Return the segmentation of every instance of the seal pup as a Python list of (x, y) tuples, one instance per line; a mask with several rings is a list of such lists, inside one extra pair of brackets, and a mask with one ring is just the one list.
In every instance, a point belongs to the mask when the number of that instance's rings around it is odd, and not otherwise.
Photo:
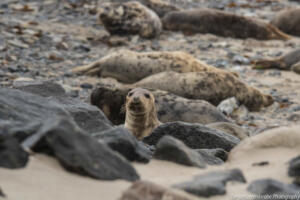
[(198, 9), (183, 11), (175, 11), (167, 13), (163, 18), (162, 21), (164, 29), (168, 30), (177, 31), (181, 31), (185, 34), (189, 35), (199, 33), (209, 33), (221, 36), (228, 37), (245, 39), (246, 38), (253, 38), (263, 40), (275, 39), (286, 40), (291, 37), (284, 33), (279, 30), (274, 26), (266, 23), (262, 21), (251, 18), (237, 15), (228, 12), (220, 11), (215, 9), (203, 8)]
[[(171, 4), (165, 1), (159, 0), (137, 0), (137, 1), (154, 11), (159, 17), (163, 17), (166, 13), (173, 11), (177, 11), (180, 10), (179, 8), (174, 5)], [(111, 2), (128, 2), (132, 0), (130, 0), (114, 0)]]
[(136, 87), (142, 87), (167, 91), (180, 96), (191, 99), (200, 99), (205, 100), (211, 103), (216, 106), (223, 100), (232, 97), (236, 97), (240, 104), (244, 104), (250, 111), (259, 111), (263, 107), (268, 106), (272, 104), (274, 100), (271, 95), (265, 95), (255, 88), (249, 86), (245, 83), (232, 74), (225, 71), (219, 72), (195, 72), (179, 73), (170, 71), (168, 72), (163, 72), (147, 77), (136, 83), (132, 85)]
[[(196, 123), (207, 124), (217, 122), (230, 122), (230, 119), (228, 118), (214, 106), (208, 102), (203, 100), (193, 99), (187, 99), (173, 94), (165, 91), (149, 89), (149, 91), (154, 95), (157, 111), (157, 116), (160, 121), (164, 123), (165, 122), (180, 121), (192, 123)], [(116, 125), (123, 124), (125, 120), (125, 113), (120, 111), (122, 107), (125, 103), (126, 96), (133, 87), (115, 84), (108, 84), (100, 83), (92, 92), (90, 98), (91, 104), (96, 106), (102, 110), (103, 112), (112, 123)]]
[(133, 83), (138, 81), (153, 74), (159, 73), (165, 71), (175, 71), (181, 73), (189, 72), (210, 71), (215, 71), (217, 72), (222, 70), (210, 65), (206, 64), (195, 58), (191, 55), (184, 52), (178, 51), (170, 52), (166, 51), (150, 52), (142, 52), (142, 53), (126, 50), (121, 50), (116, 52), (109, 54), (105, 56), (99, 60), (87, 65), (77, 67), (72, 70), (73, 73), (89, 75), (97, 75), (101, 77), (109, 77), (114, 78), (121, 82), (126, 83)]
[(131, 90), (126, 97), (126, 101), (125, 110), (126, 108), (125, 128), (129, 130), (136, 138), (140, 140), (147, 136), (149, 136), (155, 128), (161, 124), (157, 117), (154, 95), (149, 91), (145, 89), (140, 88), (136, 88)]
[(296, 36), (300, 36), (300, 25), (299, 27), (300, 21), (300, 8), (296, 8), (294, 9), (287, 9), (279, 12), (274, 18), (271, 22), (271, 24), (275, 26), (282, 31), (288, 34)]
[(281, 56), (277, 58), (273, 59), (264, 59), (255, 61), (253, 68), (256, 69), (271, 69), (271, 68), (283, 70), (291, 70), (295, 72), (296, 73), (300, 73), (300, 49), (296, 49)]
[(159, 17), (151, 10), (140, 3), (136, 1), (129, 1), (131, 2), (119, 3), (110, 3), (108, 2), (103, 4), (100, 10), (99, 18), (106, 29), (110, 34), (122, 35), (131, 34), (137, 34), (144, 38), (153, 38), (159, 35), (162, 29), (162, 25)]

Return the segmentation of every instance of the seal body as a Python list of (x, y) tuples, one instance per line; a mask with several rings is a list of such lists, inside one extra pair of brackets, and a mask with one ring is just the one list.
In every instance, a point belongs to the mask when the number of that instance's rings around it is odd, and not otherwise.
[(164, 28), (168, 30), (177, 31), (182, 31), (184, 34), (209, 33), (221, 36), (228, 37), (245, 39), (246, 38), (253, 38), (262, 40), (273, 39), (280, 39), (285, 40), (291, 38), (282, 32), (272, 25), (265, 22), (242, 16), (237, 15), (230, 13), (213, 9), (201, 8), (199, 9), (184, 11), (178, 11), (170, 12), (165, 15), (162, 20)]
[(162, 29), (162, 25), (159, 17), (151, 10), (140, 3), (136, 1), (129, 1), (131, 2), (119, 3), (104, 3), (101, 8), (99, 17), (104, 26), (110, 34), (124, 35), (129, 34), (138, 34), (142, 37), (147, 38), (151, 38), (155, 37), (159, 35)]
[(278, 13), (275, 17), (271, 22), (271, 24), (275, 26), (282, 31), (291, 35), (300, 36), (300, 25), (299, 27), (300, 21), (300, 8), (295, 8), (297, 9), (290, 9), (284, 10)]
[[(154, 11), (159, 17), (163, 17), (166, 13), (173, 11), (177, 11), (180, 10), (179, 8), (165, 1), (159, 0), (137, 0), (137, 1)], [(113, 0), (113, 2), (128, 2), (131, 0)]]
[(296, 66), (299, 66), (300, 62), (300, 49), (296, 49), (281, 56), (277, 58), (273, 59), (267, 59), (257, 60), (254, 64), (254, 69), (272, 69), (270, 68), (285, 70), (292, 70), (296, 72), (297, 74), (297, 69), (299, 69), (300, 68)]
[(193, 99), (200, 99), (208, 101), (214, 105), (218, 105), (222, 100), (232, 97), (236, 97), (240, 104), (244, 104), (249, 110), (254, 111), (258, 111), (262, 107), (271, 105), (273, 102), (273, 98), (269, 95), (262, 94), (259, 90), (249, 86), (240, 80), (232, 74), (225, 71), (219, 72), (197, 72), (179, 73), (169, 71), (171, 72), (164, 72), (150, 76), (134, 84), (135, 87), (143, 87), (168, 91), (172, 93), (186, 98)]
[(126, 97), (126, 109), (125, 128), (129, 130), (134, 136), (140, 140), (147, 136), (149, 136), (152, 132), (160, 123), (157, 117), (155, 102), (154, 97), (151, 92), (145, 89), (140, 88), (136, 88), (131, 90)]
[[(230, 120), (215, 107), (206, 101), (202, 100), (194, 99), (187, 99), (170, 93), (165, 91), (155, 90), (149, 89), (154, 96), (157, 110), (157, 115), (158, 119), (162, 122), (167, 122), (180, 121), (192, 123), (196, 123), (207, 124), (217, 122), (230, 122)], [(96, 106), (100, 108), (105, 114), (112, 123), (118, 125), (124, 123), (125, 119), (125, 113), (120, 111), (122, 107), (125, 103), (126, 96), (131, 89), (134, 88), (122, 85), (114, 85), (102, 84), (97, 86), (93, 91), (90, 98), (91, 100), (91, 104)]]
[(108, 55), (95, 62), (88, 65), (78, 67), (73, 70), (74, 73), (92, 75), (97, 75), (103, 77), (111, 77), (116, 79), (124, 83), (133, 83), (153, 74), (159, 73), (165, 71), (175, 71), (181, 73), (189, 72), (210, 71), (221, 71), (220, 69), (204, 63), (189, 54), (182, 52), (178, 51), (172, 52), (165, 51), (151, 52), (146, 52), (140, 53), (132, 51), (126, 50), (122, 50)]

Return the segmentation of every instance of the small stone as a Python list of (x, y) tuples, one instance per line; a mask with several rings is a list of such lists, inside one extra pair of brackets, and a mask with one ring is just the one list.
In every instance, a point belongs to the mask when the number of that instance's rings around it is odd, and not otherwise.
[(82, 83), (80, 86), (81, 88), (86, 89), (92, 89), (93, 87), (93, 85), (88, 83)]
[(172, 186), (175, 188), (177, 188), (185, 191), (192, 194), (202, 197), (209, 197), (217, 195), (222, 195), (226, 194), (226, 186), (227, 182), (232, 181), (240, 182), (242, 183), (246, 183), (246, 179), (245, 179), (241, 170), (237, 169), (230, 169), (232, 170), (216, 171), (210, 172), (203, 175), (196, 176), (192, 181), (186, 182)]
[(245, 65), (250, 64), (250, 60), (247, 58), (243, 56), (239, 55), (235, 55), (233, 58), (233, 62), (237, 64), (241, 64)]
[(226, 99), (221, 102), (217, 107), (217, 109), (223, 113), (224, 114), (228, 116), (230, 116), (235, 110), (239, 108), (239, 103), (235, 97), (231, 97), (231, 98)]

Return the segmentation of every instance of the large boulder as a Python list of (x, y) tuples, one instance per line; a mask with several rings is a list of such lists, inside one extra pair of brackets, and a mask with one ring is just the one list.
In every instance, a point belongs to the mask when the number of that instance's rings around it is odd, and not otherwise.
[(218, 158), (212, 156), (208, 154), (203, 153), (203, 154), (198, 153), (196, 150), (191, 149), (188, 147), (182, 142), (170, 136), (164, 136), (157, 144), (156, 149), (154, 154), (154, 158), (162, 160), (165, 160), (173, 162), (180, 164), (202, 168), (206, 168), (206, 164), (221, 164), (224, 162)]
[[(83, 102), (78, 99), (69, 97), (61, 86), (55, 83), (51, 82), (34, 82), (30, 83), (16, 87), (18, 89), (23, 91), (41, 96), (47, 98), (47, 100), (43, 100), (43, 102), (36, 102), (39, 103), (45, 103), (42, 105), (47, 106), (49, 101), (50, 101), (59, 106), (69, 114), (70, 114), (76, 123), (81, 128), (89, 133), (102, 131), (111, 128), (111, 123), (102, 112), (96, 107), (89, 104)], [(35, 115), (48, 114), (40, 112), (41, 113), (34, 113)], [(53, 112), (54, 115), (56, 112), (49, 109), (48, 112)], [(22, 101), (22, 99), (19, 100)]]
[(120, 127), (115, 127), (102, 132), (97, 133), (93, 134), (93, 137), (97, 138), (100, 142), (102, 142), (106, 144), (112, 149), (116, 151), (122, 155), (130, 161), (134, 161), (146, 163), (150, 160), (152, 156), (152, 152), (143, 142), (139, 141), (130, 133), (125, 129), (123, 127), (119, 126)]
[(241, 170), (237, 169), (231, 169), (233, 170), (217, 171), (211, 172), (203, 175), (197, 176), (192, 181), (186, 182), (180, 184), (174, 185), (174, 187), (185, 191), (198, 196), (204, 197), (208, 197), (216, 195), (222, 195), (226, 194), (226, 183), (230, 181), (234, 181), (244, 183), (246, 182)]
[(27, 138), (22, 145), (26, 148), (30, 148), (36, 152), (40, 152), (55, 156), (66, 169), (81, 174), (90, 176), (94, 178), (106, 180), (125, 179), (125, 180), (134, 181), (139, 179), (139, 176), (135, 170), (126, 159), (113, 151), (107, 146), (99, 142), (84, 132), (71, 120), (64, 118), (60, 118), (56, 119), (51, 119), (45, 122), (42, 128), (35, 134)]
[(188, 147), (195, 149), (199, 149), (206, 148), (210, 149), (217, 148), (221, 148), (227, 151), (229, 151), (235, 146), (239, 143), (239, 139), (233, 136), (223, 132), (215, 129), (209, 128), (203, 125), (195, 123), (174, 122), (170, 122), (161, 125), (155, 129), (151, 135), (147, 137), (145, 137), (143, 141), (148, 144), (152, 145), (156, 145), (159, 140), (165, 135), (169, 135), (180, 140), (185, 143)]

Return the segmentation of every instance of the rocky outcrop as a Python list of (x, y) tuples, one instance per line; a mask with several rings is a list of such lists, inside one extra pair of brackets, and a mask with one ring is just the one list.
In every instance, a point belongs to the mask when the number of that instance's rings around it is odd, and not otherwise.
[(161, 125), (153, 131), (153, 132), (150, 136), (146, 137), (143, 141), (148, 144), (153, 145), (157, 144), (158, 141), (165, 135), (169, 135), (180, 140), (185, 143), (188, 147), (195, 149), (208, 148), (210, 149), (215, 148), (221, 148), (229, 152), (234, 146), (238, 144), (240, 140), (237, 138), (221, 131), (203, 126), (204, 125), (194, 123), (194, 124), (190, 123), (176, 122), (170, 122)]
[(205, 152), (199, 153), (195, 150), (191, 149), (188, 147), (182, 142), (170, 136), (165, 136), (156, 144), (156, 149), (154, 154), (154, 158), (174, 162), (180, 164), (202, 168), (206, 168), (206, 164), (212, 165), (217, 164), (222, 164), (223, 162), (222, 160), (211, 155)]
[(66, 169), (85, 175), (90, 176), (94, 178), (106, 180), (123, 179), (134, 181), (140, 178), (139, 176), (133, 167), (122, 157), (118, 154), (112, 151), (109, 147), (104, 144), (100, 143), (89, 135), (82, 132), (80, 128), (71, 120), (63, 118), (51, 120), (46, 121), (41, 129), (35, 134), (28, 138), (23, 143), (24, 148), (31, 148), (33, 151), (45, 153), (55, 156)]
[(256, 200), (260, 200), (268, 198), (269, 199), (291, 200), (299, 200), (300, 198), (299, 194), (300, 188), (295, 185), (291, 185), (283, 183), (273, 179), (260, 179), (262, 180), (257, 180), (252, 182), (248, 187), (247, 190), (252, 193), (256, 194)]
[(189, 182), (185, 182), (180, 184), (174, 185), (174, 187), (185, 191), (192, 194), (203, 197), (210, 197), (216, 195), (222, 195), (226, 194), (226, 183), (230, 181), (234, 181), (238, 182), (245, 183), (246, 181), (240, 169), (233, 169), (232, 170), (220, 171), (216, 171), (208, 173), (203, 175), (197, 176), (193, 180)]
[(152, 152), (143, 142), (139, 141), (130, 133), (125, 129), (122, 127), (117, 127), (98, 133), (93, 134), (93, 137), (97, 138), (100, 142), (102, 142), (106, 144), (112, 149), (116, 151), (122, 155), (130, 161), (134, 161), (146, 163), (150, 160), (152, 156)]

